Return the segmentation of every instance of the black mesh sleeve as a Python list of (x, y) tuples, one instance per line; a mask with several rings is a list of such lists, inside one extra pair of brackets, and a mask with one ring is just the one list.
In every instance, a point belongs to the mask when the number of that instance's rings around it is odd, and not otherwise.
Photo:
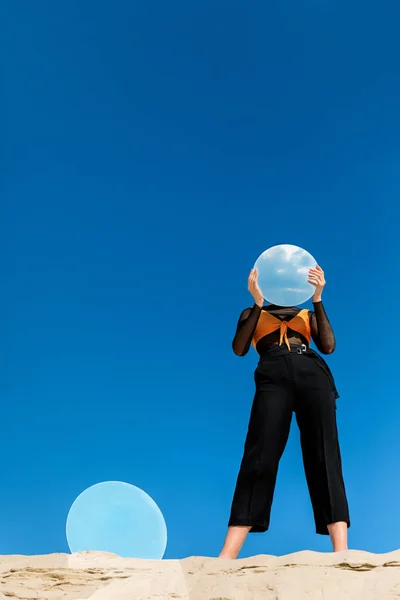
[(235, 336), (232, 343), (232, 347), (235, 354), (239, 356), (243, 356), (247, 354), (249, 350), (252, 338), (260, 316), (262, 310), (263, 309), (256, 304), (251, 308), (246, 308), (241, 314), (237, 326)]
[(314, 311), (311, 317), (311, 330), (312, 338), (319, 351), (324, 354), (330, 354), (335, 350), (336, 344), (334, 333), (328, 318), (322, 301), (314, 303)]

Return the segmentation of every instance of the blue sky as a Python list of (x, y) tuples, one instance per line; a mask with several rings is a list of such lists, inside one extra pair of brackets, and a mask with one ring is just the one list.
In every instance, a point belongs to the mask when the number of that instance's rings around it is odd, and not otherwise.
[[(339, 388), (338, 417), (344, 468), (351, 512), (350, 547), (382, 553), (398, 548), (400, 535), (398, 458), (400, 405), (397, 392), (399, 219), (400, 163), (400, 79), (399, 4), (393, 1), (287, 0), (276, 2), (121, 0), (116, 3), (87, 0), (34, 1), (10, 0), (0, 3), (1, 94), (0, 205), (2, 346), (1, 350), (2, 432), (1, 439), (0, 554), (66, 552), (65, 519), (75, 497), (92, 484), (112, 479), (130, 482), (146, 491), (161, 506), (168, 528), (167, 558), (218, 554), (224, 537), (253, 394), (254, 351), (239, 359), (230, 350), (238, 313), (252, 302), (247, 291), (247, 274), (259, 253), (280, 242), (301, 245), (315, 256), (326, 272), (325, 305), (337, 337), (337, 351), (328, 358)], [(280, 467), (269, 533), (250, 535), (241, 555), (280, 554), (305, 549), (330, 551), (329, 539), (316, 535), (301, 460), (296, 421)]]

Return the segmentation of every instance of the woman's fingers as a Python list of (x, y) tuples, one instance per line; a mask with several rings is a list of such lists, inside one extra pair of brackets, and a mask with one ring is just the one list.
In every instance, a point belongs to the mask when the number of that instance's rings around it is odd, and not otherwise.
[(250, 271), (250, 273), (248, 279), (248, 289), (251, 294), (257, 303), (261, 302), (262, 304), (264, 300), (262, 293), (258, 285), (258, 270), (255, 268)]
[(249, 285), (250, 283), (252, 284), (256, 283), (258, 278), (258, 273), (257, 269), (252, 269), (249, 276)]
[(248, 283), (249, 289), (253, 287), (254, 286), (255, 278), (254, 270), (255, 269), (251, 270), (248, 280)]
[(309, 272), (309, 277), (312, 277), (317, 279), (322, 285), (324, 282), (324, 273), (321, 268), (317, 266), (317, 268), (315, 269), (310, 269)]

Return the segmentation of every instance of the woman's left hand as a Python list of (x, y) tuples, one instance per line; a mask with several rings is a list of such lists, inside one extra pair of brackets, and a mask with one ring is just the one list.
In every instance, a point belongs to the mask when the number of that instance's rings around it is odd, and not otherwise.
[(317, 302), (321, 301), (322, 293), (326, 283), (324, 272), (321, 267), (317, 265), (315, 269), (309, 269), (309, 275), (308, 282), (314, 286), (315, 286), (316, 290), (312, 298), (312, 302)]

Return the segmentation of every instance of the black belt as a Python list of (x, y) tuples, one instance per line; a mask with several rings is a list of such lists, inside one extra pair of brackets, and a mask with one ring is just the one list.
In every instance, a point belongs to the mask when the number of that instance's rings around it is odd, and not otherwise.
[(294, 352), (298, 354), (302, 354), (306, 353), (309, 349), (305, 344), (300, 345), (302, 346), (290, 346), (290, 352)]
[(290, 344), (290, 349), (285, 345), (276, 346), (272, 346), (268, 349), (264, 350), (260, 356), (260, 361), (265, 357), (269, 356), (272, 354), (284, 354), (289, 352), (294, 353), (300, 354), (304, 354), (308, 352), (312, 352), (307, 346), (306, 344), (299, 345), (297, 344)]

